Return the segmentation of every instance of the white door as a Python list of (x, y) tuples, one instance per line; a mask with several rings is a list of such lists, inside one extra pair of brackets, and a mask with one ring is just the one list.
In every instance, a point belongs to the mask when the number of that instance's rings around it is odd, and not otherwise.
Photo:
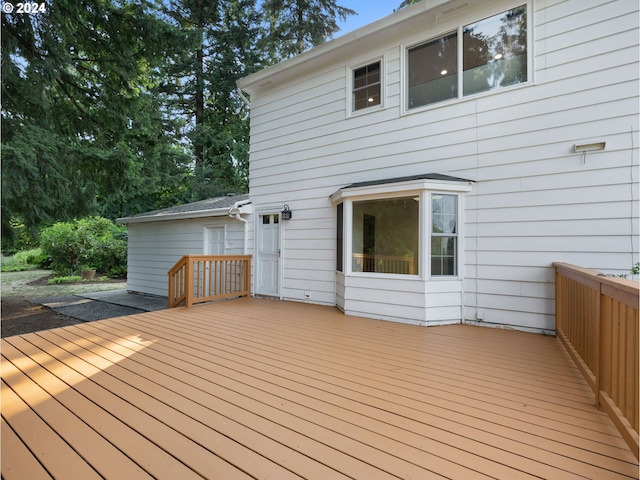
[(206, 227), (205, 250), (204, 254), (213, 255), (224, 255), (225, 251), (225, 242), (224, 227)]
[(257, 278), (256, 293), (266, 295), (279, 296), (279, 283), (278, 285), (279, 272), (280, 244), (279, 214), (266, 214), (258, 216), (257, 241)]

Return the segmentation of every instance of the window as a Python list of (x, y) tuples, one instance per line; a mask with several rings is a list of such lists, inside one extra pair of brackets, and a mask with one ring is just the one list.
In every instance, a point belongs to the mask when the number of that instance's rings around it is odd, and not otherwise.
[(272, 223), (274, 224), (278, 224), (279, 222), (279, 215), (275, 214), (276, 215), (262, 215), (262, 224), (264, 225), (268, 225)]
[(457, 33), (453, 33), (413, 48), (408, 51), (409, 61), (409, 90), (408, 94), (409, 108), (417, 107), (453, 98), (457, 98), (458, 94), (457, 87)]
[(526, 4), (462, 27), (456, 31), (408, 49), (407, 54), (408, 67), (407, 74), (407, 108), (410, 109), (452, 99), (526, 82), (528, 78), (527, 59), (527, 25)]
[(458, 232), (457, 223), (457, 196), (448, 194), (437, 194), (433, 193), (431, 197), (431, 226), (431, 276), (453, 276), (457, 275), (457, 238)]
[(352, 232), (352, 272), (368, 272), (418, 275), (419, 245), (419, 197), (413, 196), (377, 200), (353, 201)]
[(391, 274), (420, 277), (424, 282), (430, 277), (458, 276), (460, 258), (458, 252), (462, 247), (461, 242), (459, 213), (462, 209), (461, 195), (472, 190), (472, 180), (432, 173), (411, 176), (358, 182), (343, 187), (330, 196), (332, 202), (336, 207), (336, 269), (346, 275)]
[(527, 81), (527, 47), (526, 6), (522, 6), (464, 27), (463, 32), (463, 95), (468, 95), (521, 83)]
[(371, 106), (380, 105), (381, 101), (381, 64), (379, 61), (353, 70), (353, 110), (356, 111), (364, 109)]

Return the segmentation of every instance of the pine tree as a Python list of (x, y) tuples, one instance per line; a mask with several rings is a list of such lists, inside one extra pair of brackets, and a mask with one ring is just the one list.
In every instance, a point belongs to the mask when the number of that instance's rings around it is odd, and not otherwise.
[(353, 10), (337, 5), (336, 0), (264, 0), (262, 7), (269, 30), (265, 47), (271, 61), (277, 61), (294, 56), (325, 42), (339, 31), (337, 19), (345, 20), (349, 15), (357, 14)]
[(201, 0), (172, 0), (162, 6), (163, 14), (190, 37), (190, 45), (175, 62), (166, 66), (166, 82), (163, 87), (170, 100), (170, 108), (174, 115), (186, 121), (187, 138), (193, 155), (193, 174), (191, 186), (191, 201), (227, 193), (248, 191), (248, 110), (236, 91), (236, 80), (260, 68), (256, 43), (260, 33), (259, 19), (254, 0), (207, 1)]
[[(14, 13), (2, 15), (2, 233), (5, 238), (11, 235), (10, 222), (17, 219), (34, 231), (42, 224), (95, 212), (98, 198), (104, 199), (119, 195), (131, 183), (144, 160), (143, 144), (135, 140), (130, 128), (136, 116), (151, 108), (157, 110), (160, 106), (148, 102), (156, 67), (176, 44), (167, 25), (154, 16), (146, 2), (127, 3), (114, 0), (61, 0), (46, 4), (46, 12), (29, 15)], [(157, 134), (160, 143), (166, 138), (164, 133)]]

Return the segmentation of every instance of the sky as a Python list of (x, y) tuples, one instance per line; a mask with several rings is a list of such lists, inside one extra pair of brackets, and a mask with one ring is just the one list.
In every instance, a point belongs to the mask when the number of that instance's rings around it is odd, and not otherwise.
[(373, 22), (390, 14), (399, 6), (402, 0), (338, 0), (337, 4), (342, 7), (349, 8), (356, 11), (358, 15), (349, 16), (346, 22), (340, 22), (338, 23), (342, 30), (334, 35), (334, 39), (349, 32)]

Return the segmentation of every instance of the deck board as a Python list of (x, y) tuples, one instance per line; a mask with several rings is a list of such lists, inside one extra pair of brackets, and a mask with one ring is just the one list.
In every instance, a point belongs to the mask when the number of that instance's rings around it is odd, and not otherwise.
[(2, 478), (21, 478), (20, 468), (56, 476), (75, 462), (93, 476), (108, 478), (320, 478), (580, 479), (638, 479), (638, 463), (605, 414), (593, 407), (593, 395), (557, 338), (461, 325), (425, 328), (346, 316), (334, 308), (250, 298), (118, 318), (3, 339), (3, 426)]

